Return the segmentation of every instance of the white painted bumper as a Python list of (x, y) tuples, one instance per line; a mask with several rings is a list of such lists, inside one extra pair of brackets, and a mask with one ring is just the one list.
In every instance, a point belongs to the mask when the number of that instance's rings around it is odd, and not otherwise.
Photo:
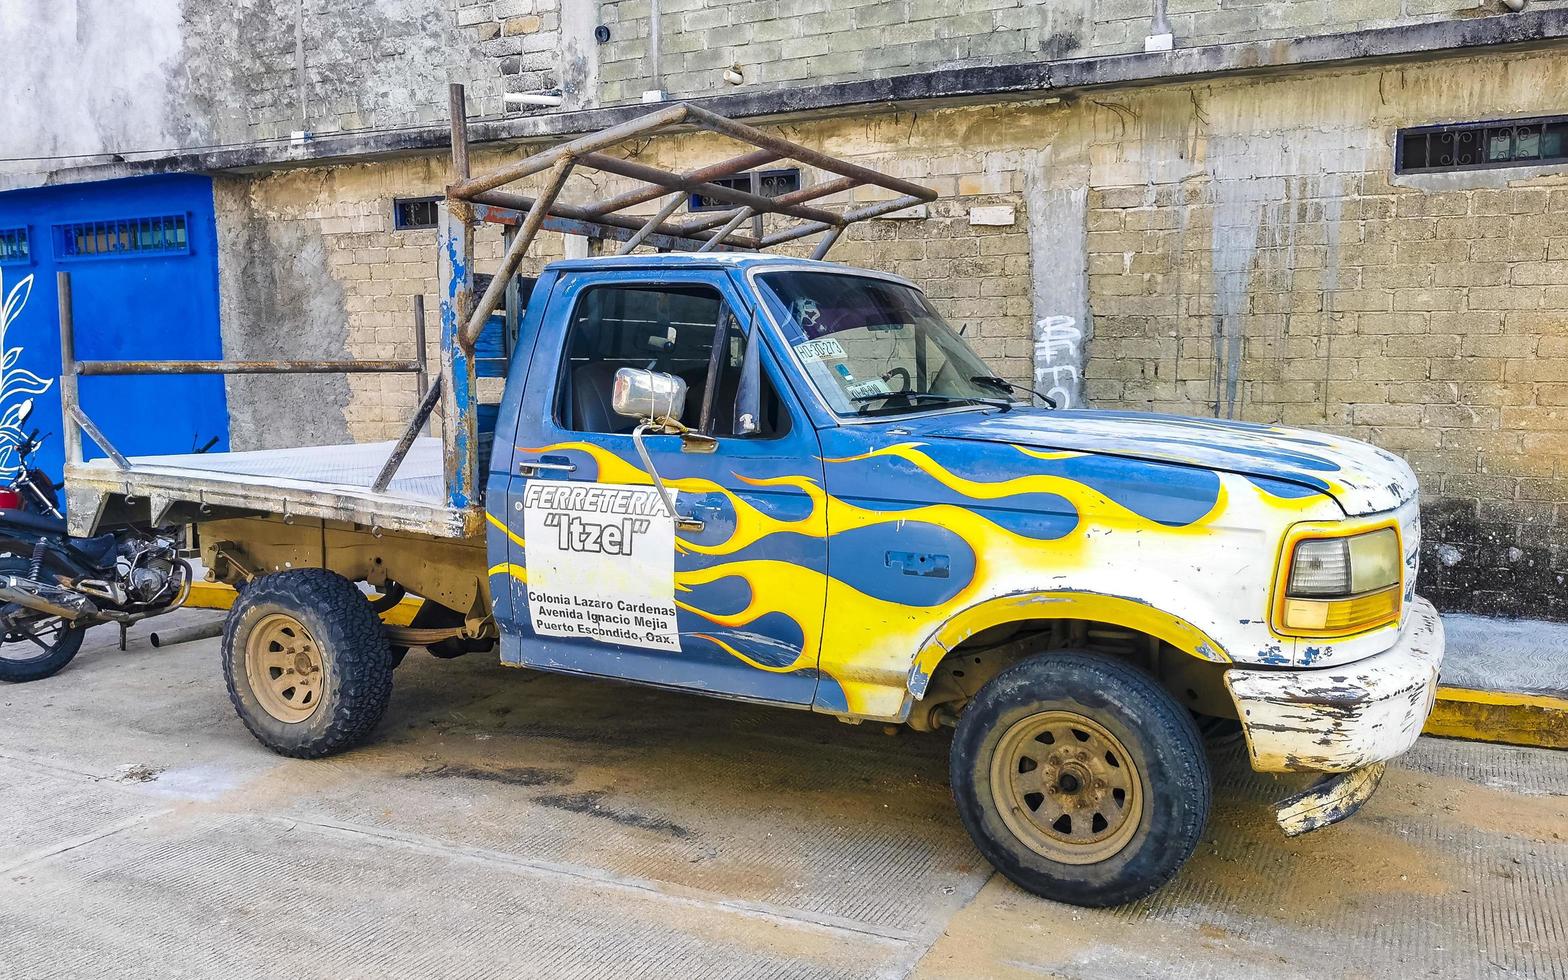
[(1393, 758), (1409, 749), (1420, 733), (1433, 705), (1444, 646), (1443, 626), (1431, 603), (1416, 597), (1396, 645), (1385, 651), (1352, 664), (1304, 670), (1231, 669), (1225, 679), (1241, 719), (1254, 769), (1266, 772), (1348, 772)]

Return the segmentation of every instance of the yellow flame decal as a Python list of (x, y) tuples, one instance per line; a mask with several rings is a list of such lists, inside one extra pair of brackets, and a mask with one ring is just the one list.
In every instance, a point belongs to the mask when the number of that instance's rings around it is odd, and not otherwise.
[[(725, 541), (705, 545), (677, 536), (677, 551), (711, 557), (737, 555), (774, 534), (791, 533), (822, 539), (858, 528), (926, 523), (954, 532), (974, 552), (974, 575), (952, 598), (928, 607), (880, 599), (819, 571), (772, 559), (743, 559), (675, 573), (678, 606), (725, 629), (741, 629), (772, 613), (787, 617), (798, 626), (805, 641), (797, 659), (788, 665), (767, 666), (710, 633), (695, 633), (755, 669), (781, 674), (814, 666), (843, 689), (850, 714), (889, 718), (900, 715), (912, 672), (934, 669), (939, 631), (966, 610), (1002, 596), (1056, 593), (1065, 588), (1075, 571), (1166, 560), (1178, 542), (1190, 560), (1194, 539), (1219, 533), (1221, 522), (1239, 508), (1246, 511), (1239, 526), (1255, 526), (1261, 512), (1304, 512), (1314, 501), (1276, 498), (1241, 478), (1222, 473), (1213, 507), (1192, 523), (1176, 527), (1145, 517), (1086, 484), (1061, 475), (1038, 473), (994, 481), (973, 480), (951, 472), (912, 441), (853, 456), (823, 459), (828, 466), (890, 457), (903, 460), (963, 498), (986, 504), (1021, 495), (1050, 494), (1067, 500), (1077, 512), (1076, 526), (1056, 539), (1023, 536), (986, 518), (984, 511), (948, 502), (891, 511), (862, 508), (828, 494), (818, 481), (804, 475), (757, 479), (735, 475), (740, 482), (759, 489), (790, 488), (809, 497), (811, 510), (796, 521), (772, 517), (717, 482), (699, 478), (666, 480), (669, 487), (687, 493), (720, 495), (729, 503), (736, 526)], [(649, 486), (651, 476), (606, 448), (584, 440), (524, 451), (539, 453), (583, 452), (596, 461), (598, 482)], [(714, 614), (681, 597), (697, 587), (736, 578), (750, 591), (746, 607), (729, 614)], [(1229, 659), (1199, 630), (1201, 641), (1188, 652), (1210, 659)], [(1023, 456), (1057, 461), (1086, 454), (1040, 451), (1014, 445)], [(1194, 634), (1179, 617), (1169, 616), (1172, 635)], [(497, 565), (491, 572), (504, 571), (525, 582), (527, 573), (513, 565)], [(1073, 603), (1059, 600), (1052, 615), (1075, 616)]]

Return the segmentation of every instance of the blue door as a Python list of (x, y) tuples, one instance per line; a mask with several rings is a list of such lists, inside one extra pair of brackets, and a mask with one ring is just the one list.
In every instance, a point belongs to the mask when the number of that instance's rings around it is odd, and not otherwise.
[[(0, 193), (0, 297), (6, 297), (0, 384), (0, 431), (25, 397), (36, 401), (31, 425), (56, 433), (38, 457), (45, 470), (58, 478), (63, 462), (58, 382), (60, 358), (56, 271), (71, 273), (78, 359), (222, 359), (219, 321), (216, 236), (211, 179), (194, 175), (165, 175)], [(164, 376), (160, 377), (85, 377), (79, 382), (83, 408), (121, 452), (132, 455), (190, 452), (216, 438), (215, 451), (228, 447), (225, 387), (220, 376)], [(83, 436), (87, 458), (103, 455)], [(0, 471), (15, 464), (7, 452), (0, 456)]]
[[(563, 273), (537, 326), (541, 329), (517, 411), (515, 437), (503, 431), (492, 460), (490, 515), (507, 533), (493, 536), (492, 586), (503, 631), (503, 660), (525, 666), (630, 679), (751, 699), (807, 706), (818, 689), (817, 659), (826, 597), (826, 521), (818, 440), (764, 350), (763, 432), (732, 436), (734, 401), (749, 314), (722, 270)], [(635, 420), (615, 415), (609, 404), (616, 369), (649, 366), (686, 379), (689, 393), (683, 421), (717, 439), (706, 453), (669, 434), (644, 438), (651, 461), (674, 495), (680, 526), (666, 512), (632, 438)]]

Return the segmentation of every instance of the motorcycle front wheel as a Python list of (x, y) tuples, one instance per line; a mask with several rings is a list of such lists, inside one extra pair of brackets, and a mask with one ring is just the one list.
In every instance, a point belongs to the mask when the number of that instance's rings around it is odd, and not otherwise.
[[(26, 619), (17, 619), (5, 624), (4, 632), (0, 636), (0, 682), (20, 683), (42, 679), (53, 675), (69, 664), (81, 648), (88, 625), (75, 625), (59, 617), (32, 616)], [(27, 575), (27, 562), (16, 564), (13, 559), (0, 559), (0, 574)]]

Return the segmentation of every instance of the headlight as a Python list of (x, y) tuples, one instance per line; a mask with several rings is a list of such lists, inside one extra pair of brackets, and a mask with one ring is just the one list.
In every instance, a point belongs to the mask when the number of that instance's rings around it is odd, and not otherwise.
[(1399, 620), (1403, 564), (1398, 533), (1393, 526), (1349, 536), (1307, 538), (1297, 542), (1289, 558), (1286, 585), (1277, 623), (1282, 632), (1321, 635), (1349, 635)]

